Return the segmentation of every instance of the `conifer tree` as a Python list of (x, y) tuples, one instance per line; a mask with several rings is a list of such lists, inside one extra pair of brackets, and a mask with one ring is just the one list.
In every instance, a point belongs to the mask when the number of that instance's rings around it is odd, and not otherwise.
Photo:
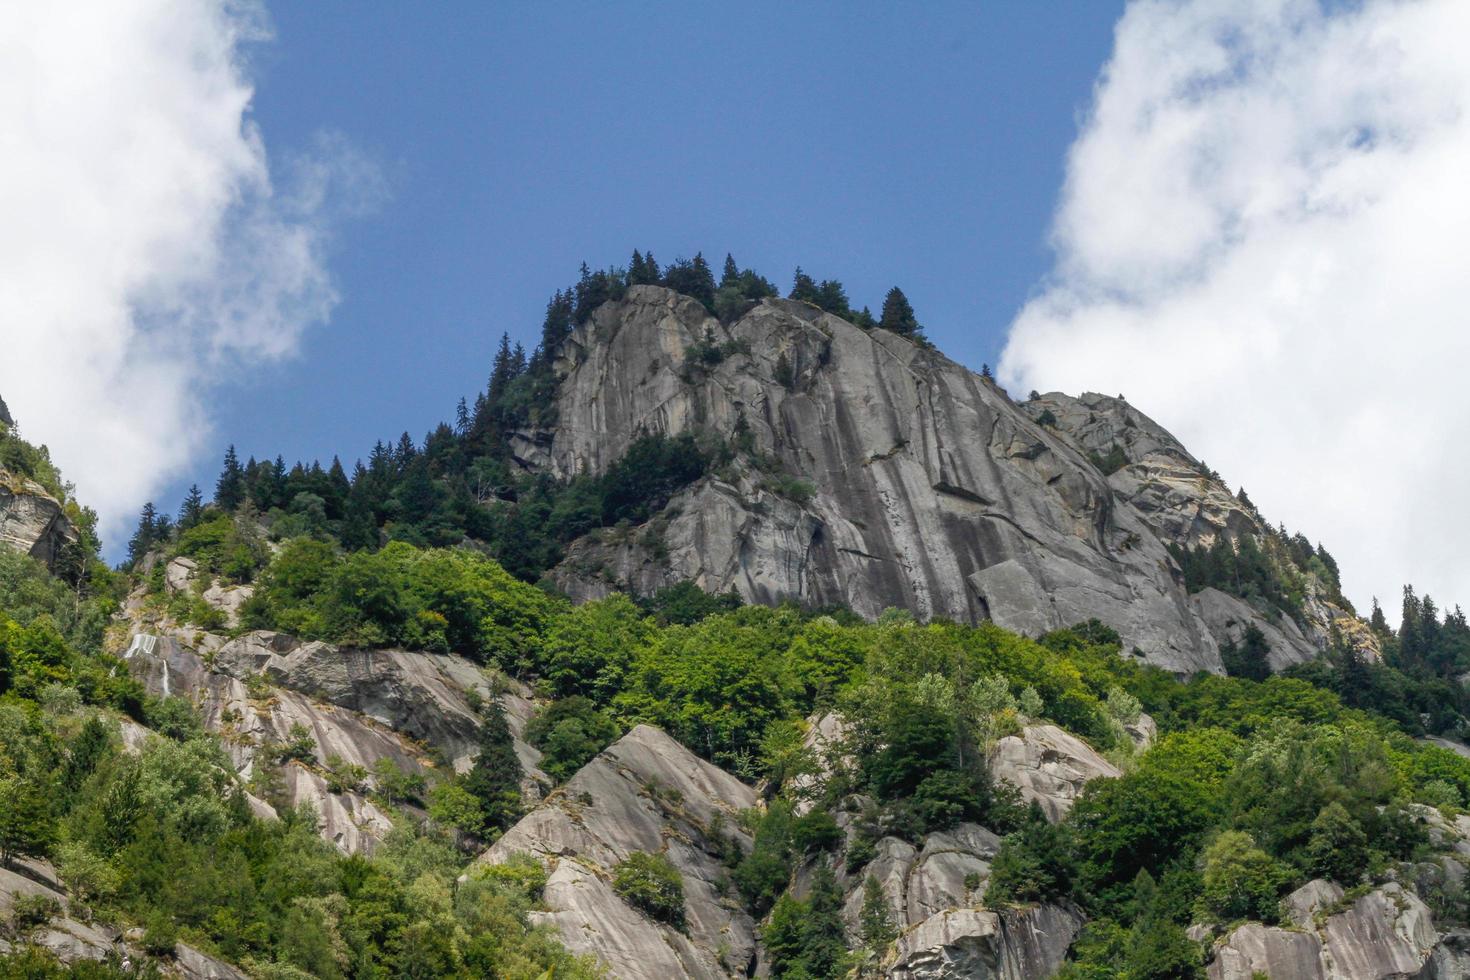
[(727, 253), (724, 263), (721, 280), (719, 284), (720, 288), (739, 287), (741, 278), (740, 271), (731, 254)]
[(789, 299), (817, 304), (819, 297), (818, 289), (815, 281), (798, 266), (795, 271), (793, 279), (793, 286), (789, 295)]
[(244, 476), (234, 446), (230, 445), (227, 450), (221, 474), (217, 482), (215, 494), (215, 503), (226, 512), (232, 512), (244, 502), (245, 496)]
[(137, 528), (128, 545), (128, 553), (129, 565), (134, 565), (146, 555), (156, 541), (158, 530), (157, 522), (158, 518), (155, 506), (151, 501), (145, 504), (141, 512)]
[(899, 287), (894, 286), (886, 294), (880, 314), (878, 327), (905, 336), (913, 336), (921, 332), (921, 328), (916, 319), (914, 311), (906, 296)]
[(520, 785), (522, 771), (503, 709), (497, 700), (491, 699), (484, 707), (478, 739), (479, 751), (471, 770), (464, 779), (464, 788), (481, 801), (486, 827), (506, 829), (520, 816)]
[(180, 531), (186, 531), (200, 523), (203, 517), (204, 509), (202, 494), (198, 486), (194, 484), (190, 488), (181, 506), (177, 524)]

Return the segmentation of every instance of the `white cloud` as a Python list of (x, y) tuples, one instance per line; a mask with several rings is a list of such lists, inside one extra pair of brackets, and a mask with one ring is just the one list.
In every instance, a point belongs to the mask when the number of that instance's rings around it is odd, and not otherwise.
[(1001, 379), (1013, 389), (1121, 392), (1252, 497), (1268, 516), (1325, 543), (1343, 566), (1346, 591), (1363, 610), (1376, 594), (1394, 618), (1402, 583), (1470, 606), (1470, 526), (1464, 509), (1470, 480), (1470, 251), (1470, 63), (1470, 5), (1461, 0), (1319, 4), (1305, 0), (1134, 0), (1117, 26), (1114, 50), (1072, 151), (1054, 227), (1055, 270), (1017, 317), (1001, 362)]
[(324, 138), (273, 176), (262, 138), (249, 115), (252, 89), (243, 46), (269, 37), (264, 8), (231, 0), (96, 0), (90, 3), (13, 4), (0, 17), (0, 389), (28, 439), (46, 443), (83, 500), (100, 510), (104, 531), (116, 538), (145, 499), (195, 463), (209, 433), (208, 394), (237, 372), (293, 354), (303, 329), (326, 319), (337, 300), (322, 254), (342, 194), (372, 194), (379, 184), (374, 170), (339, 139)]

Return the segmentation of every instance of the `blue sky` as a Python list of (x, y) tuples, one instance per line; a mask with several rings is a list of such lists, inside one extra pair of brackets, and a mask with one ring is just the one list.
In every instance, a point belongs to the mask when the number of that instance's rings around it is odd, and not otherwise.
[[(702, 249), (717, 264), (727, 250), (786, 288), (797, 263), (819, 278), (839, 277), (856, 303), (877, 306), (889, 285), (902, 285), (938, 346), (972, 367), (996, 360), (1008, 323), (1049, 267), (1046, 233), (1077, 122), (1107, 54), (1121, 3), (756, 4), (734, 13), (726, 5), (276, 3), (273, 40), (247, 48), (256, 89), (252, 114), (274, 160), (287, 159), (324, 131), (340, 134), (382, 169), (389, 192), (372, 213), (342, 226), (327, 263), (341, 298), (328, 323), (307, 332), (299, 355), (217, 390), (210, 451), (196, 477), (208, 492), (227, 443), (246, 455), (352, 459), (407, 428), (417, 438), (483, 385), (501, 331), (532, 346), (547, 296), (574, 276), (579, 262), (624, 264), (632, 247), (649, 248), (664, 262)], [(172, 508), (191, 480), (186, 476), (159, 496)]]

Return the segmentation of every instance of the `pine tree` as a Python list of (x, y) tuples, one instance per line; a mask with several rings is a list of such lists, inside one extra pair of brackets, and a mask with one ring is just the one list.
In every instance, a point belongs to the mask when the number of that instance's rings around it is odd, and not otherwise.
[(1369, 621), (1370, 626), (1373, 631), (1381, 636), (1387, 636), (1390, 632), (1385, 615), (1375, 595), (1372, 599), (1372, 610)]
[(177, 524), (180, 531), (185, 531), (197, 525), (202, 521), (204, 510), (202, 494), (199, 488), (196, 484), (191, 486), (181, 506)]
[(244, 476), (234, 446), (230, 445), (226, 452), (222, 471), (216, 485), (215, 502), (219, 507), (228, 513), (232, 512), (244, 502), (245, 494)]
[(878, 324), (880, 328), (905, 336), (913, 336), (923, 331), (916, 319), (914, 311), (906, 296), (899, 287), (894, 286), (886, 294), (881, 311)]
[(636, 285), (649, 284), (648, 279), (647, 267), (643, 257), (639, 250), (635, 249), (632, 254), (628, 269), (628, 282), (630, 286)]
[(157, 540), (158, 530), (158, 515), (154, 504), (150, 501), (146, 503), (141, 512), (137, 528), (128, 545), (128, 562), (130, 566), (136, 565), (148, 552)]
[(798, 266), (795, 271), (793, 279), (793, 286), (789, 295), (789, 299), (816, 304), (819, 297), (818, 289), (815, 281)]
[(663, 276), (660, 267), (651, 250), (645, 253), (645, 266), (649, 284), (656, 285), (662, 284)]
[(724, 263), (721, 280), (719, 284), (720, 288), (737, 287), (741, 286), (741, 273), (731, 254), (727, 253)]
[(455, 430), (456, 435), (462, 437), (468, 433), (471, 425), (471, 419), (466, 398), (462, 396), (459, 400), (456, 407)]
[(464, 789), (481, 801), (486, 827), (506, 829), (520, 816), (520, 783), (523, 775), (503, 709), (497, 700), (493, 699), (485, 704), (478, 738), (479, 750), (472, 769), (464, 778)]

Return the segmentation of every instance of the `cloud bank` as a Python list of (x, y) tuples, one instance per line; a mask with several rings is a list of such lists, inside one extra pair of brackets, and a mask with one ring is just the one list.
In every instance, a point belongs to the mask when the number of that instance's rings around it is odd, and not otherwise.
[(115, 539), (143, 501), (195, 462), (209, 432), (208, 395), (231, 374), (290, 355), (306, 327), (326, 319), (338, 299), (323, 258), (332, 220), (376, 192), (376, 172), (341, 140), (322, 136), (307, 154), (279, 163), (275, 180), (260, 132), (249, 117), (252, 89), (243, 49), (269, 36), (263, 8), (230, 0), (97, 0), (91, 3), (15, 5), (0, 22), (0, 389), (27, 438), (46, 443), (83, 501), (99, 509), (104, 533)]
[(1375, 594), (1395, 618), (1400, 587), (1408, 581), (1442, 601), (1470, 603), (1470, 401), (1465, 388), (1470, 369), (1470, 131), (1470, 5), (1461, 0), (1319, 4), (1310, 0), (1134, 0), (1117, 26), (1114, 49), (1072, 150), (1053, 229), (1054, 273), (1014, 320), (999, 375), (1014, 390), (1117, 391), (1169, 428), (1236, 487), (1243, 484), (1267, 517), (1324, 542), (1340, 561), (1347, 593), (1364, 611)]

